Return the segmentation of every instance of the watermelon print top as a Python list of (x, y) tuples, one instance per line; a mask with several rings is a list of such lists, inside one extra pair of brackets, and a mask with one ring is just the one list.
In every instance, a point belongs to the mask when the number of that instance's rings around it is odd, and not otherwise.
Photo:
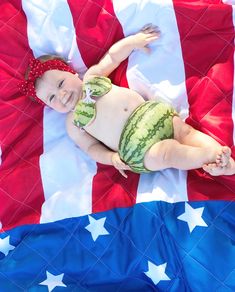
[(82, 128), (90, 123), (95, 118), (96, 114), (95, 100), (91, 97), (99, 97), (104, 95), (110, 91), (112, 87), (112, 84), (110, 79), (106, 77), (101, 77), (97, 76), (87, 81), (83, 84), (83, 88), (82, 92), (83, 96), (79, 101), (76, 106), (74, 112), (74, 123), (77, 127)]

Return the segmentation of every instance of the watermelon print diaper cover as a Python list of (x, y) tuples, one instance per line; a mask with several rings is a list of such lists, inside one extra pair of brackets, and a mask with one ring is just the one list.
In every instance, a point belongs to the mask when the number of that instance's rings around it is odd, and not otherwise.
[(127, 121), (122, 132), (119, 143), (119, 153), (120, 157), (125, 163), (129, 165), (134, 172), (140, 173), (145, 172), (149, 172), (149, 170), (145, 168), (144, 163), (144, 158), (145, 154), (149, 148), (157, 142), (166, 139), (173, 139), (173, 124), (172, 122), (173, 116), (177, 115), (174, 109), (168, 104), (163, 103), (159, 103), (155, 101), (147, 101), (140, 105), (131, 115)]

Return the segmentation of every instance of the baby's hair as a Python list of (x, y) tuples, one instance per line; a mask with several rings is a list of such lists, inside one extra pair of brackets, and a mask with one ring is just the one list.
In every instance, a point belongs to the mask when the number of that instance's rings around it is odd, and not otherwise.
[[(43, 63), (49, 60), (59, 60), (63, 62), (67, 65), (68, 65), (66, 61), (62, 58), (56, 55), (43, 55), (37, 58), (36, 59), (40, 61), (42, 63)], [(26, 68), (25, 76), (25, 80), (28, 80), (28, 78), (30, 70), (30, 66), (28, 66), (27, 70)], [(30, 96), (29, 97), (32, 101), (36, 101), (34, 97)], [(37, 85), (37, 81), (36, 79), (35, 86)]]

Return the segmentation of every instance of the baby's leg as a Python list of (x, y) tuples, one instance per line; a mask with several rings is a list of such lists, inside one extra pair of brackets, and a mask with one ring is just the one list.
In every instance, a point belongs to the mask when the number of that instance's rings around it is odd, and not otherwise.
[[(174, 134), (174, 138), (182, 144), (189, 145), (197, 147), (211, 147), (215, 149), (217, 149), (217, 154), (216, 159), (214, 162), (213, 166), (215, 166), (215, 162), (218, 167), (217, 171), (221, 172), (221, 167), (223, 167), (227, 165), (230, 159), (231, 153), (231, 151), (229, 147), (220, 145), (217, 141), (208, 135), (205, 134), (195, 129), (181, 120), (181, 119), (177, 116), (173, 118)], [(210, 165), (211, 169), (212, 165)]]
[(192, 146), (199, 147), (213, 147), (219, 149), (221, 149), (221, 145), (214, 139), (208, 135), (201, 132), (195, 129), (191, 126), (187, 124), (181, 119), (177, 116), (176, 115), (173, 119), (174, 135), (174, 139), (176, 139), (179, 143)]
[(146, 152), (144, 160), (144, 164), (147, 169), (154, 171), (169, 168), (175, 168), (179, 169), (186, 170), (201, 168), (203, 165), (212, 163), (216, 160), (218, 153), (218, 149), (214, 147), (197, 147), (180, 144), (179, 142), (173, 139), (168, 139), (159, 142), (155, 144)]

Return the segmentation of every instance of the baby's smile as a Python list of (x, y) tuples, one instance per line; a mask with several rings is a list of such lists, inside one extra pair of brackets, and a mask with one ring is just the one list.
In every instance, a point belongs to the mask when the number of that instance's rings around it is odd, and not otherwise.
[(71, 105), (74, 98), (73, 97), (73, 93), (70, 93), (70, 95), (63, 98), (62, 102), (65, 106), (71, 103)]

